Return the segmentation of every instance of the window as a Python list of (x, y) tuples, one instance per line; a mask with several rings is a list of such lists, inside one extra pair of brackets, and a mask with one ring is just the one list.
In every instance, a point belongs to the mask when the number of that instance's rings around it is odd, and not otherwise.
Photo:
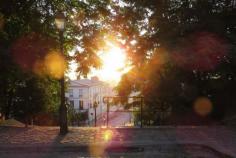
[(79, 89), (79, 98), (82, 98), (83, 96), (83, 89)]
[(70, 106), (73, 107), (74, 107), (74, 101), (70, 101)]
[(83, 106), (83, 100), (80, 100), (79, 103), (79, 110), (83, 110), (84, 109)]
[(73, 97), (73, 89), (69, 89), (68, 92), (69, 90), (69, 97)]

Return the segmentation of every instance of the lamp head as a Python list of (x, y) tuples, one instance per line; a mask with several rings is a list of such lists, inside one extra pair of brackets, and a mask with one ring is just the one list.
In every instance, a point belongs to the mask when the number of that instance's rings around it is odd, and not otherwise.
[(60, 12), (56, 14), (55, 19), (55, 23), (58, 30), (63, 31), (65, 28), (65, 23), (66, 19), (64, 14), (61, 12)]

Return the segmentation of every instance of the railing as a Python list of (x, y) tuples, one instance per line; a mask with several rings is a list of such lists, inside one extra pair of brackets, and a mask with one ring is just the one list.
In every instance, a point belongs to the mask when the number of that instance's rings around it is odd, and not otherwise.
[[(154, 110), (149, 110), (145, 109), (146, 105), (144, 107), (144, 97), (142, 96), (125, 97), (123, 96), (105, 96), (107, 97), (103, 97), (103, 102), (107, 105), (106, 118), (106, 125), (108, 128), (109, 124), (109, 114), (110, 112), (119, 113), (136, 113), (136, 117), (134, 120), (134, 125), (137, 125), (141, 127), (142, 128), (145, 124), (150, 126), (151, 122), (151, 120), (145, 119), (147, 116), (151, 115), (151, 113), (156, 115), (157, 116), (157, 120), (156, 118), (155, 122), (158, 122), (159, 125), (165, 124), (165, 119), (171, 112), (171, 106), (169, 105), (163, 105), (158, 108), (157, 108)], [(110, 107), (112, 105), (118, 103), (122, 104), (122, 102), (126, 104), (127, 105), (129, 105), (128, 108), (120, 110), (120, 109), (115, 111), (111, 110)]]
[[(109, 125), (109, 112), (140, 112), (140, 116), (141, 122), (140, 126), (142, 129), (143, 124), (142, 119), (143, 121), (143, 97), (141, 96), (126, 97), (120, 96), (105, 96), (107, 97), (103, 97), (103, 102), (107, 105), (106, 124), (107, 128)], [(119, 102), (123, 100), (127, 100), (128, 102), (128, 99), (136, 100), (134, 101), (139, 104), (139, 108), (134, 109), (134, 107), (130, 110), (131, 109), (127, 110), (122, 110), (112, 111), (110, 110), (110, 106), (112, 102)]]

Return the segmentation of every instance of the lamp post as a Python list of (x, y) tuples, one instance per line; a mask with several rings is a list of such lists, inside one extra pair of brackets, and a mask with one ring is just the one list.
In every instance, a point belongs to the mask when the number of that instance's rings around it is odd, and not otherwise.
[(95, 100), (93, 107), (94, 107), (95, 119), (95, 128), (97, 125), (97, 117), (96, 110), (98, 106), (97, 100), (96, 102)]
[[(59, 119), (60, 123), (60, 134), (64, 135), (65, 134), (68, 132), (67, 115), (67, 108), (65, 104), (65, 93), (64, 76), (64, 72), (60, 80), (61, 90), (60, 94), (61, 100), (60, 109), (59, 113), (60, 113)], [(62, 54), (63, 55), (64, 55), (63, 48), (63, 35), (65, 27), (65, 22), (66, 20), (64, 14), (60, 12), (60, 13), (57, 14), (55, 18), (55, 23), (57, 28), (59, 32), (60, 40), (60, 50)]]

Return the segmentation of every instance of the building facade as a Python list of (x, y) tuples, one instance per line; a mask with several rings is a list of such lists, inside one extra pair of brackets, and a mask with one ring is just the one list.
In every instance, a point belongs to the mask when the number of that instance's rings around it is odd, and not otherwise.
[(100, 117), (103, 112), (106, 112), (106, 104), (103, 103), (103, 97), (105, 96), (109, 96), (114, 95), (114, 92), (113, 92), (111, 87), (106, 83), (101, 81), (96, 77), (92, 77), (91, 79), (86, 79), (76, 80), (70, 81), (68, 87), (68, 91), (66, 92), (66, 96), (68, 104), (74, 108), (76, 112), (86, 112), (88, 116), (88, 118), (87, 123), (91, 125), (95, 118), (95, 110), (94, 105), (96, 105), (96, 112), (97, 118)]

